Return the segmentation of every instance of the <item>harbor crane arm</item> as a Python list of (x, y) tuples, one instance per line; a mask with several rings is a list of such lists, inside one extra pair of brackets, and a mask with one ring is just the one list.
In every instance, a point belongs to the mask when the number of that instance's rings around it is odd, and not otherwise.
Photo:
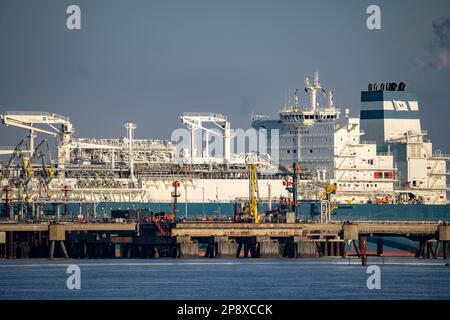
[[(69, 118), (55, 114), (44, 112), (31, 112), (9, 111), (4, 114), (0, 115), (3, 123), (8, 126), (9, 125), (18, 127), (43, 133), (55, 136), (62, 132), (52, 125), (55, 124), (63, 124), (70, 125)], [(53, 131), (40, 128), (34, 126), (38, 124), (45, 124), (49, 126)]]
[[(34, 144), (35, 132), (38, 132), (50, 135), (55, 137), (59, 135), (64, 136), (64, 142), (66, 142), (70, 139), (73, 132), (72, 124), (70, 123), (69, 118), (52, 113), (42, 112), (35, 112), (10, 111), (0, 115), (2, 122), (7, 126), (13, 126), (29, 130), (29, 156), (32, 157), (34, 150)], [(45, 128), (37, 127), (37, 125), (47, 125), (51, 130)], [(53, 125), (58, 124), (62, 125), (61, 129), (58, 129)]]
[(226, 163), (230, 160), (230, 123), (226, 116), (220, 114), (208, 113), (183, 113), (181, 116), (182, 123), (186, 124), (191, 132), (191, 160), (194, 161), (196, 157), (195, 144), (195, 133), (197, 129), (204, 131), (206, 134), (206, 144), (204, 152), (206, 159), (209, 155), (208, 145), (209, 141), (208, 135), (211, 134), (221, 136), (218, 132), (207, 128), (203, 126), (203, 123), (212, 123), (218, 127), (222, 130), (223, 142), (223, 158)]
[(206, 128), (205, 127), (198, 124), (193, 121), (188, 120), (184, 119), (183, 122), (183, 123), (198, 129), (200, 129), (206, 132), (216, 135), (220, 136), (220, 134), (213, 130)]
[(10, 147), (2, 147), (4, 148), (0, 149), (0, 155), (10, 155), (14, 153), (14, 148)]
[(13, 119), (8, 119), (10, 120), (3, 120), (4, 124), (8, 126), (9, 125), (26, 129), (43, 133), (48, 134), (53, 136), (57, 136), (59, 134), (58, 133), (35, 127), (30, 124), (23, 123), (19, 121), (17, 121)]

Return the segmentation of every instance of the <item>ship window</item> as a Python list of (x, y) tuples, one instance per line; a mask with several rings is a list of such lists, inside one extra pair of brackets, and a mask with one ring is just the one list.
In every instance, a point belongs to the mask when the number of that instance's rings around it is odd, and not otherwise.
[(287, 151), (288, 155), (290, 152), (289, 148)]
[(373, 165), (374, 164), (373, 159), (369, 159), (368, 162), (368, 164)]
[(314, 152), (312, 151), (314, 150), (310, 149), (310, 153)]
[(295, 149), (294, 149), (293, 152), (295, 155), (297, 150)]
[(414, 187), (418, 185), (417, 184), (416, 180), (413, 180), (413, 185)]

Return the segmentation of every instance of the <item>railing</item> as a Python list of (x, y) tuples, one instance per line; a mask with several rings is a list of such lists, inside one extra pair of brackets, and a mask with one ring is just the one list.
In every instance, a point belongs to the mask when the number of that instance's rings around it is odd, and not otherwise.
[(170, 228), (165, 221), (162, 221), (158, 219), (155, 219), (154, 222), (157, 230), (161, 236), (170, 236)]
[(293, 114), (296, 115), (317, 116), (317, 118), (311, 117), (313, 118), (307, 118), (304, 120), (308, 120), (323, 119), (319, 116), (321, 115), (335, 115), (340, 112), (340, 108), (320, 108), (320, 107), (314, 112), (311, 110), (307, 108), (306, 109), (302, 107), (285, 107), (280, 110), (280, 113), (283, 115), (289, 116)]
[(262, 121), (270, 119), (269, 116), (265, 115), (260, 115), (254, 114), (253, 116), (252, 114), (251, 121), (253, 122), (258, 121)]
[(432, 158), (439, 159), (450, 159), (450, 154), (436, 153), (435, 152), (432, 156)]

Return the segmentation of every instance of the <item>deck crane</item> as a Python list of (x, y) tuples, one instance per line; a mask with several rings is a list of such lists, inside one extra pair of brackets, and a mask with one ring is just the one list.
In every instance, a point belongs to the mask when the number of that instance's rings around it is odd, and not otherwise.
[[(41, 171), (39, 177), (40, 180), (43, 185), (45, 190), (48, 190), (48, 186), (52, 178), (54, 177), (55, 173), (53, 166), (49, 144), (47, 139), (43, 139), (38, 145), (35, 149), (32, 156), (29, 161), (31, 165), (31, 163), (34, 158), (41, 159)], [(47, 166), (46, 159), (46, 154), (43, 148), (45, 144), (46, 146), (47, 154), (49, 162), (49, 166)]]
[[(24, 143), (25, 143), (25, 139), (22, 139), (17, 145), (14, 149), (8, 162), (3, 172), (4, 176), (4, 178), (7, 178), (11, 176), (10, 170), (13, 163), (14, 159), (21, 159), (22, 155), (22, 151), (21, 148)], [(22, 167), (24, 167), (23, 164), (22, 162)]]
[(331, 194), (335, 193), (337, 188), (335, 184), (326, 184), (324, 188), (325, 189), (324, 193), (320, 196), (320, 200), (330, 200)]
[[(35, 148), (32, 153), (32, 157), (28, 157), (27, 152), (22, 152), (19, 147), (23, 144), (24, 138), (16, 148), (16, 151), (11, 158), (8, 163), (7, 168), (8, 175), (10, 175), (9, 173), (12, 162), (15, 158), (21, 159), (21, 163), (23, 175), (20, 178), (20, 185), (22, 185), (24, 190), (27, 194), (27, 198), (30, 191), (29, 185), (35, 174), (32, 163), (35, 158), (41, 159), (41, 163), (42, 171), (38, 177), (46, 190), (51, 180), (54, 175), (54, 170), (52, 166), (50, 148), (46, 139), (42, 140)], [(45, 152), (43, 151), (43, 147), (46, 143), (48, 155), (50, 162), (50, 166), (47, 166)]]
[(10, 147), (7, 147), (3, 149), (0, 149), (0, 155), (9, 155), (13, 154), (14, 150), (14, 149)]
[(257, 174), (258, 158), (256, 161), (252, 159), (250, 155), (247, 155), (245, 161), (247, 165), (249, 173), (249, 192), (248, 213), (250, 218), (253, 223), (260, 223), (260, 218), (258, 212), (258, 204), (260, 200), (259, 193)]
[(182, 123), (186, 124), (191, 134), (191, 161), (194, 162), (197, 160), (197, 157), (195, 145), (195, 135), (197, 130), (200, 129), (206, 133), (206, 140), (205, 149), (202, 148), (202, 158), (208, 159), (209, 155), (208, 145), (209, 143), (209, 134), (221, 136), (218, 132), (204, 127), (203, 123), (211, 123), (217, 126), (223, 133), (223, 158), (224, 162), (230, 162), (230, 134), (231, 130), (230, 127), (230, 123), (226, 116), (220, 114), (208, 113), (185, 113), (181, 115), (181, 119)]
[[(29, 141), (28, 146), (28, 155), (31, 159), (35, 150), (34, 139), (36, 137), (35, 133), (38, 132), (50, 135), (55, 137), (59, 136), (61, 145), (66, 145), (71, 141), (74, 129), (68, 118), (57, 114), (45, 112), (13, 111), (9, 111), (0, 115), (0, 118), (5, 125), (9, 126), (13, 126), (29, 130), (28, 137)], [(64, 148), (60, 148), (58, 151), (58, 165), (61, 169), (69, 156)], [(42, 128), (43, 124), (49, 127)], [(60, 125), (60, 128), (57, 128), (56, 125)]]
[(331, 219), (331, 215), (334, 210), (338, 208), (337, 203), (332, 201), (331, 200), (331, 195), (336, 193), (337, 188), (336, 184), (327, 183), (323, 185), (324, 184), (317, 183), (317, 186), (320, 186), (324, 188), (324, 192), (321, 196), (320, 194), (319, 200), (326, 204), (324, 210), (320, 210), (320, 222), (322, 223), (326, 223), (330, 221)]
[(258, 207), (259, 193), (257, 177), (257, 165), (255, 164), (248, 164), (249, 170), (249, 211), (250, 217), (254, 223), (259, 223), (260, 219), (258, 213)]
[[(29, 188), (28, 187), (29, 182), (32, 176), (32, 171), (30, 162), (30, 158), (27, 156), (27, 152), (22, 151), (22, 147), (25, 143), (25, 139), (22, 139), (19, 143), (15, 148), (7, 164), (3, 173), (3, 178), (8, 179), (8, 185), (12, 182), (13, 185), (20, 189), (23, 189), (26, 195), (25, 199), (28, 199)], [(11, 171), (13, 164), (16, 158), (19, 162), (15, 168), (18, 169), (19, 167), (21, 171), (15, 176)]]

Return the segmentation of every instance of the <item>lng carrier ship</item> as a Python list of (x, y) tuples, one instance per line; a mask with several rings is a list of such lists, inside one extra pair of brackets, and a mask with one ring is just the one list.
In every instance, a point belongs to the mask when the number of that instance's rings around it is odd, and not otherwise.
[[(134, 137), (135, 123), (125, 123), (126, 137), (119, 139), (77, 138), (73, 125), (68, 117), (46, 112), (7, 112), (1, 115), (3, 124), (26, 129), (27, 135), (15, 147), (0, 149), (2, 160), (0, 167), (2, 205), (2, 216), (15, 220), (56, 215), (69, 217), (92, 216), (96, 217), (109, 216), (112, 210), (148, 209), (161, 212), (176, 211), (178, 217), (209, 216), (232, 217), (236, 203), (249, 201), (249, 163), (256, 165), (259, 204), (263, 210), (269, 210), (283, 199), (292, 199), (294, 193), (298, 204), (297, 217), (314, 215), (310, 201), (320, 201), (325, 195), (332, 204), (335, 219), (356, 220), (360, 219), (403, 220), (450, 220), (450, 207), (447, 202), (446, 163), (450, 156), (434, 150), (420, 124), (418, 100), (414, 94), (405, 90), (405, 83), (370, 84), (366, 91), (361, 92), (360, 118), (350, 117), (348, 108), (342, 113), (334, 104), (332, 91), (322, 88), (317, 72), (312, 79), (306, 77), (304, 89), (309, 96), (309, 103), (301, 105), (298, 90), (293, 97), (293, 102), (282, 107), (278, 120), (259, 115), (252, 117), (251, 130), (233, 130), (227, 117), (221, 114), (203, 113), (186, 113), (181, 115), (181, 121), (186, 126), (187, 138), (185, 142), (138, 138)], [(239, 148), (254, 132), (257, 139), (257, 147), (251, 150)], [(293, 174), (298, 176), (296, 192), (292, 192)], [(293, 163), (300, 167), (300, 172), (292, 172)], [(57, 151), (55, 158), (50, 149), (55, 143)], [(328, 195), (327, 186), (334, 186)], [(212, 135), (216, 143), (213, 148)], [(327, 99), (319, 99), (322, 94)]]

